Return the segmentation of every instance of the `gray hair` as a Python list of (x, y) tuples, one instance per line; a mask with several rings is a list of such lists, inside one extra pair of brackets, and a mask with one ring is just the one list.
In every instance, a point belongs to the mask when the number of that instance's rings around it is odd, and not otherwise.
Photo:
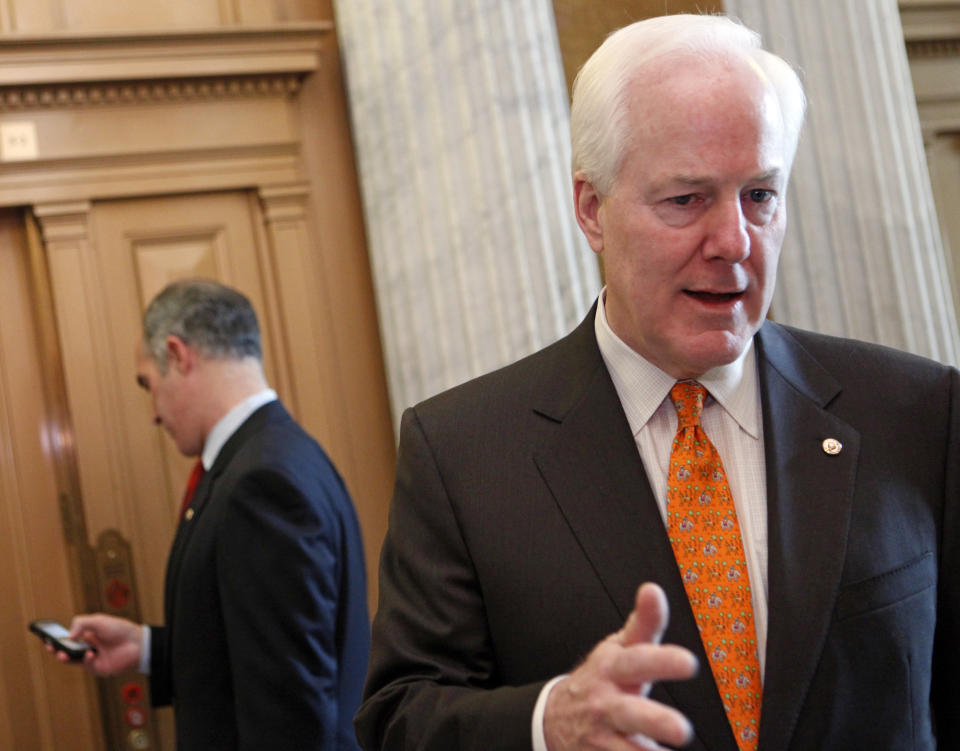
[(785, 60), (761, 48), (760, 34), (725, 16), (677, 14), (639, 21), (613, 32), (583, 65), (574, 82), (571, 109), (572, 170), (574, 174), (581, 171), (601, 194), (608, 194), (612, 188), (629, 145), (628, 118), (628, 88), (645, 67), (670, 55), (687, 53), (707, 58), (739, 57), (754, 61), (768, 79), (776, 94), (783, 117), (790, 164), (795, 154), (807, 102), (799, 76)]
[(236, 290), (211, 280), (196, 279), (173, 282), (164, 288), (149, 304), (143, 316), (143, 342), (161, 373), (165, 373), (167, 367), (166, 338), (171, 335), (176, 336), (208, 357), (229, 359), (262, 358), (260, 333), (256, 314), (248, 298)]

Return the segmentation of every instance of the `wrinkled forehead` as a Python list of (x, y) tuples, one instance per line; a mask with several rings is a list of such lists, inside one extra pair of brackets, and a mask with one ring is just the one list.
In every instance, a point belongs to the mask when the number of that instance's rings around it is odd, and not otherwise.
[(641, 117), (668, 114), (671, 108), (678, 109), (684, 102), (715, 103), (732, 111), (737, 107), (751, 107), (768, 122), (782, 131), (784, 138), (784, 151), (788, 164), (792, 164), (804, 119), (805, 99), (802, 84), (793, 69), (782, 59), (760, 48), (699, 51), (675, 50), (652, 60), (637, 71), (629, 85), (629, 108), (644, 108)]
[(763, 67), (749, 55), (733, 53), (727, 54), (681, 52), (662, 57), (648, 65), (631, 82), (627, 109), (633, 136), (656, 133), (659, 138), (669, 140), (670, 134), (684, 128), (700, 127), (705, 137), (713, 130), (738, 124), (762, 129), (776, 138), (786, 135), (783, 109), (776, 89)]
[(726, 86), (752, 93), (776, 95), (774, 83), (756, 56), (742, 50), (702, 51), (675, 50), (657, 57), (636, 71), (629, 84), (630, 98), (649, 99), (648, 106), (656, 106), (657, 98), (643, 96), (647, 91), (659, 91), (665, 87), (683, 87), (691, 93), (699, 92), (704, 97), (719, 86)]

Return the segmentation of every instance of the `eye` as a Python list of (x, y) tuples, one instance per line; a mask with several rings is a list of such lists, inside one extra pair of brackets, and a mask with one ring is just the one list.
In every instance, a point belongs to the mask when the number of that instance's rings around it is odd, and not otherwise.
[(655, 205), (655, 212), (666, 225), (679, 228), (687, 226), (696, 221), (708, 205), (709, 201), (708, 197), (699, 192), (672, 196), (668, 196), (659, 200)]
[(778, 210), (778, 194), (776, 190), (764, 188), (753, 188), (745, 191), (742, 198), (744, 215), (751, 222), (762, 225), (772, 220)]

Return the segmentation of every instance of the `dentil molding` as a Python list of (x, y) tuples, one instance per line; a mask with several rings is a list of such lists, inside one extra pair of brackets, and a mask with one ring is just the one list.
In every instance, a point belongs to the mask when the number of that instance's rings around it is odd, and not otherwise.
[(328, 21), (265, 27), (228, 27), (218, 30), (123, 33), (62, 33), (40, 36), (0, 36), (0, 125), (27, 133), (36, 142), (31, 154), (4, 152), (0, 172), (0, 206), (85, 200), (123, 196), (256, 187), (302, 182), (298, 98), (302, 81), (321, 66), (325, 49), (333, 40), (333, 25)]

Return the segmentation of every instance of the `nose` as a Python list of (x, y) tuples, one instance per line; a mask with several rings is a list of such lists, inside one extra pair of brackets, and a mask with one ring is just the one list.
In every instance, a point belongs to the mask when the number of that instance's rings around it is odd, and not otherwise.
[(704, 253), (708, 259), (717, 258), (731, 264), (742, 263), (750, 254), (750, 239), (739, 196), (734, 199), (726, 199), (718, 201), (712, 206), (709, 220), (708, 235), (704, 244)]

